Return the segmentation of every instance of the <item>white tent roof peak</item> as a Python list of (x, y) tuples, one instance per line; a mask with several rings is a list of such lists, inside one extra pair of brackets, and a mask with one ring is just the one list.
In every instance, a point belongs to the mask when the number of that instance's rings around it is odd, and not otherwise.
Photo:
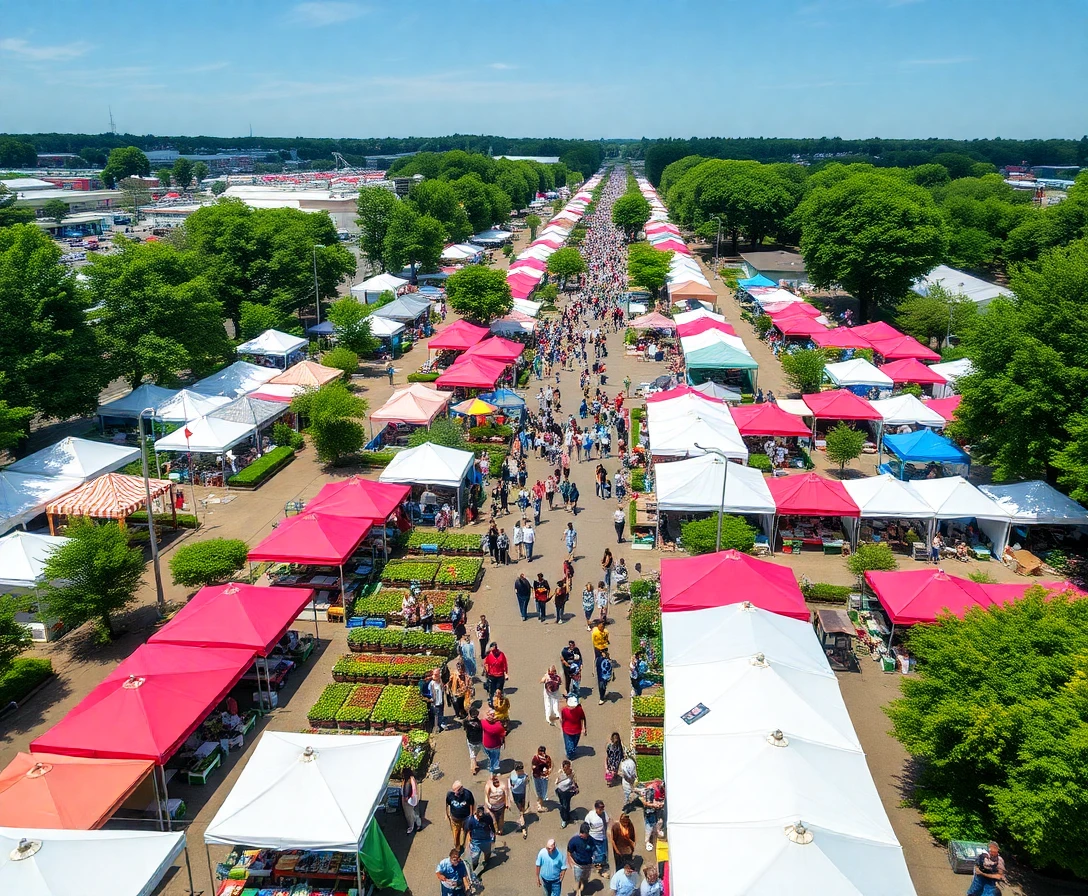
[[(173, 432), (155, 442), (156, 451), (190, 452), (197, 453), (220, 454), (237, 444), (243, 441), (255, 432), (255, 426), (251, 423), (242, 423), (206, 416), (188, 422)], [(186, 437), (187, 430), (191, 435)]]
[(156, 408), (163, 402), (176, 394), (177, 390), (168, 389), (152, 384), (142, 384), (126, 395), (98, 407), (98, 414), (107, 417), (134, 418), (139, 416), (142, 411), (149, 407)]
[(72, 437), (67, 437), (56, 443), (21, 459), (8, 467), (7, 471), (44, 476), (59, 476), (87, 480), (102, 474), (118, 470), (140, 456), (138, 448)]
[(283, 372), (277, 369), (264, 367), (243, 361), (236, 361), (225, 368), (193, 384), (192, 390), (205, 395), (224, 395), (234, 398), (252, 391), (269, 380)]
[[(657, 465), (655, 489), (660, 510), (695, 512), (716, 511), (722, 505), (728, 513), (751, 514), (775, 514), (776, 507), (764, 477), (758, 469), (733, 463), (727, 468), (717, 455), (706, 454), (696, 457)], [(721, 505), (722, 476), (726, 476), (725, 504)]]
[(980, 486), (980, 490), (995, 501), (1011, 515), (1014, 523), (1025, 524), (1069, 525), (1088, 525), (1088, 511), (1073, 499), (1061, 493), (1041, 479), (1007, 484)]
[(272, 329), (263, 332), (255, 338), (243, 343), (237, 347), (237, 353), (244, 354), (278, 356), (286, 356), (305, 348), (309, 342), (304, 338), (295, 336)]
[(369, 293), (388, 291), (396, 292), (396, 290), (408, 284), (409, 281), (388, 273), (373, 276), (352, 286), (350, 291), (354, 295)]
[(456, 488), (462, 483), (474, 460), (473, 453), (426, 442), (418, 446), (398, 452), (378, 477), (380, 482), (431, 484)]
[(40, 581), (49, 558), (53, 551), (70, 540), (66, 537), (42, 535), (16, 530), (0, 539), (0, 586), (31, 589)]
[(909, 425), (919, 425), (942, 429), (947, 425), (947, 421), (935, 411), (929, 408), (913, 394), (903, 393), (889, 398), (869, 401), (872, 407), (880, 413), (886, 426)]
[(933, 479), (922, 479), (911, 481), (908, 486), (924, 501), (929, 505), (936, 519), (966, 519), (970, 518), (994, 520), (1006, 522), (1010, 519), (1010, 513), (990, 497), (981, 491), (961, 476), (953, 476)]
[(862, 518), (884, 518), (929, 519), (933, 514), (932, 508), (906, 483), (886, 473), (866, 478), (844, 480), (843, 484), (848, 494), (860, 509)]
[(166, 422), (179, 423), (197, 419), (230, 402), (231, 398), (224, 395), (207, 395), (188, 389), (183, 389), (155, 408), (157, 418)]
[(885, 387), (890, 389), (893, 385), (892, 379), (864, 358), (855, 358), (847, 361), (829, 364), (825, 365), (825, 371), (835, 384), (842, 387), (857, 385), (868, 385)]

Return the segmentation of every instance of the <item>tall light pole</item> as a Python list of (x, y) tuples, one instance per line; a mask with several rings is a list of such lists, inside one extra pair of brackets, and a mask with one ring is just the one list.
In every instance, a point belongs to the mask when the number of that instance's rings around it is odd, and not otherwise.
[(715, 244), (714, 271), (716, 277), (718, 272), (719, 253), (720, 235), (722, 223), (720, 218), (715, 217), (711, 219), (716, 221), (718, 226), (716, 235)]
[(149, 471), (147, 455), (147, 446), (144, 433), (144, 419), (147, 414), (154, 415), (155, 409), (149, 407), (141, 411), (138, 419), (142, 464), (142, 469), (149, 525), (150, 543), (156, 590), (157, 603), (160, 614), (165, 613), (165, 603), (160, 566), (158, 546), (154, 517), (149, 478)]
[(313, 266), (315, 293), (315, 300), (317, 319), (317, 325), (321, 324), (320, 298), (317, 265), (317, 249), (324, 247), (315, 243), (313, 246)]
[(726, 454), (718, 449), (704, 447), (695, 442), (695, 447), (707, 453), (716, 455), (722, 459), (724, 465), (722, 489), (718, 515), (716, 541), (716, 552), (720, 550), (722, 524), (723, 520), (729, 459)]

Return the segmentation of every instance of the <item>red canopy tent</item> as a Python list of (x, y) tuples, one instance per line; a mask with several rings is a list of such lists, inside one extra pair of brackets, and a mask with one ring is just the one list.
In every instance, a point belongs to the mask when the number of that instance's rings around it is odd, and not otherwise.
[(886, 361), (914, 358), (920, 360), (936, 362), (941, 360), (940, 355), (923, 345), (911, 336), (901, 336), (894, 338), (882, 339), (870, 337), (870, 342), (875, 352), (884, 357)]
[(868, 571), (865, 575), (866, 581), (879, 599), (894, 625), (909, 625), (934, 622), (940, 612), (949, 611), (961, 618), (973, 607), (988, 608), (994, 604), (994, 599), (982, 585), (969, 580), (950, 575), (942, 570), (928, 569), (888, 572), (884, 571)]
[(136, 790), (155, 765), (151, 761), (134, 759), (98, 759), (43, 753), (32, 754), (20, 752), (0, 774), (0, 827), (42, 829), (94, 830), (102, 827)]
[(247, 648), (263, 658), (268, 656), (313, 596), (312, 589), (264, 587), (234, 582), (201, 588), (174, 617), (147, 641), (152, 644), (174, 644), (198, 647)]
[(926, 407), (941, 415), (945, 420), (951, 422), (962, 400), (962, 395), (953, 395), (946, 398), (938, 399), (933, 399), (925, 403)]
[(898, 338), (902, 338), (905, 334), (885, 322), (879, 321), (862, 325), (851, 328), (852, 332), (870, 341), (875, 340)]
[(271, 533), (249, 552), (248, 559), (252, 562), (281, 562), (303, 565), (340, 566), (349, 559), (372, 527), (373, 520), (329, 515), (308, 510), (302, 514), (284, 519)]
[(792, 570), (788, 567), (762, 560), (731, 550), (687, 558), (665, 559), (661, 561), (661, 608), (663, 612), (704, 609), (748, 601), (757, 607), (806, 622), (811, 618)]
[(709, 317), (702, 317), (686, 322), (677, 326), (677, 334), (681, 337), (693, 336), (709, 330), (716, 330), (729, 335), (737, 335), (734, 327), (727, 322), (719, 321)]
[(822, 312), (814, 306), (804, 301), (799, 301), (788, 304), (779, 310), (767, 313), (774, 319), (778, 317), (798, 315), (803, 315), (814, 319), (821, 316)]
[(146, 759), (161, 766), (201, 724), (253, 663), (254, 653), (252, 649), (198, 648), (168, 644), (143, 644), (60, 721), (31, 743), (31, 752), (102, 758)]
[(667, 239), (653, 245), (653, 248), (659, 251), (671, 251), (686, 255), (691, 255), (690, 251), (686, 245), (677, 239)]
[(882, 415), (869, 402), (848, 390), (840, 389), (802, 395), (802, 400), (812, 411), (815, 418), (843, 420), (882, 420)]
[(685, 384), (670, 389), (652, 393), (646, 397), (645, 401), (648, 403), (664, 401), (688, 395), (693, 395), (699, 397), (716, 404), (721, 404), (720, 400), (697, 390)]
[(790, 436), (807, 437), (811, 436), (811, 429), (802, 419), (779, 408), (776, 404), (766, 403), (731, 407), (730, 412), (742, 436)]
[(1051, 596), (1060, 595), (1070, 599), (1080, 599), (1088, 596), (1085, 592), (1070, 582), (1030, 579), (1011, 583), (1000, 583), (982, 584), (983, 588), (996, 604), (1002, 604), (1021, 599), (1029, 588), (1038, 586), (1044, 588)]
[(537, 286), (540, 281), (524, 275), (520, 275), (514, 273), (507, 276), (507, 280), (513, 297), (521, 299), (527, 298)]
[(857, 333), (857, 328), (838, 327), (813, 334), (812, 339), (820, 348), (841, 349), (871, 348), (870, 342), (864, 337)]
[(383, 522), (388, 519), (411, 493), (411, 487), (407, 485), (377, 482), (355, 476), (348, 479), (327, 483), (306, 505), (306, 512), (332, 516), (339, 516)]
[(444, 350), (463, 351), (480, 342), (489, 332), (488, 328), (477, 326), (462, 320), (458, 320), (431, 339), (428, 344), (428, 350)]
[(890, 377), (895, 384), (907, 383), (930, 384), (947, 384), (948, 380), (943, 376), (915, 358), (907, 358), (879, 366), (880, 371)]
[(444, 371), (434, 383), (440, 387), (489, 388), (495, 387), (507, 366), (505, 362), (483, 357), (463, 357)]
[(478, 343), (468, 350), (463, 357), (477, 357), (501, 361), (506, 364), (511, 363), (519, 358), (526, 348), (523, 344), (496, 336)]
[(783, 314), (771, 317), (773, 324), (785, 337), (806, 336), (810, 337), (816, 334), (824, 332), (827, 328), (803, 313), (795, 313), (791, 314)]
[(529, 244), (529, 248), (534, 246), (543, 245), (553, 249), (557, 249), (563, 246), (563, 241), (553, 235), (545, 235), (538, 238)]
[(547, 264), (543, 260), (531, 257), (516, 259), (511, 266), (512, 268), (519, 267), (524, 267), (539, 271), (547, 271)]
[(767, 483), (779, 515), (814, 516), (833, 516), (860, 517), (860, 510), (841, 482), (825, 479), (814, 472), (769, 479)]
[(673, 224), (665, 222), (654, 222), (647, 224), (644, 228), (644, 232), (648, 235), (656, 233), (667, 232), (679, 235), (679, 228)]

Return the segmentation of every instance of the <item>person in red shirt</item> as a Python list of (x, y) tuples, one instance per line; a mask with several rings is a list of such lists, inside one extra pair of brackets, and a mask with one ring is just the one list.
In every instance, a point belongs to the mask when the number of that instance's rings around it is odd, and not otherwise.
[(495, 690), (503, 690), (508, 672), (508, 665), (506, 657), (499, 649), (497, 644), (492, 641), (489, 651), (484, 655), (483, 664), (486, 678), (485, 685), (488, 696), (488, 705), (492, 707)]
[(582, 734), (588, 734), (587, 720), (583, 709), (576, 696), (570, 696), (567, 701), (567, 705), (561, 709), (560, 717), (566, 757), (571, 760), (575, 759), (580, 738)]
[(481, 721), (483, 732), (483, 747), (489, 763), (489, 771), (493, 774), (499, 774), (501, 749), (505, 740), (505, 728), (497, 718), (495, 713), (492, 709)]

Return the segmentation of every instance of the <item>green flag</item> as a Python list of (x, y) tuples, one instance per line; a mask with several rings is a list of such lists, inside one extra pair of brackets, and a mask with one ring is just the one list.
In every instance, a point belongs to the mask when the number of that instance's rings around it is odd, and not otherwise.
[(400, 865), (389, 845), (376, 819), (373, 819), (366, 830), (359, 858), (371, 881), (379, 888), (389, 888), (404, 892), (408, 887)]

